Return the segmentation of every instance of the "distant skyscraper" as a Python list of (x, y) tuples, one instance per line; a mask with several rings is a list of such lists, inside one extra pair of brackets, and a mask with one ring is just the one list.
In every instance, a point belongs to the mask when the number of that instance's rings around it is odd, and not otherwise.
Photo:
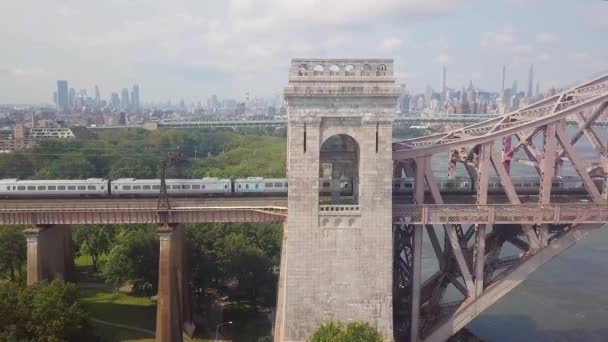
[(533, 63), (530, 67), (529, 74), (529, 79), (528, 88), (527, 97), (531, 98), (533, 95), (533, 88), (534, 70), (534, 66)]
[(121, 98), (121, 107), (124, 109), (128, 109), (130, 105), (129, 96), (129, 90), (126, 88), (125, 87), (122, 91)]
[(74, 88), (70, 88), (69, 90), (68, 101), (68, 105), (70, 110), (74, 109), (75, 108), (76, 100), (76, 92)]
[(67, 112), (69, 109), (69, 101), (68, 82), (65, 80), (58, 80), (57, 83), (57, 102), (58, 106), (62, 111)]
[(118, 93), (113, 92), (111, 96), (111, 103), (114, 108), (119, 108), (120, 106), (120, 99)]
[(139, 110), (140, 103), (139, 96), (139, 87), (136, 83), (134, 86), (133, 84), (131, 95), (131, 106), (134, 111), (138, 112)]
[(96, 84), (94, 88), (95, 92), (95, 104), (97, 109), (99, 109), (101, 106), (101, 100), (99, 88)]
[(443, 66), (442, 75), (442, 96), (445, 96), (446, 90), (446, 86), (447, 78), (446, 80), (447, 74), (447, 69), (446, 65)]
[(505, 64), (504, 66), (503, 64), (502, 72), (502, 76), (501, 93), (501, 97), (504, 93), (505, 87), (506, 67)]
[(57, 107), (58, 105), (58, 95), (56, 91), (54, 92), (53, 93), (53, 102)]
[(518, 81), (516, 80), (513, 81), (512, 90), (512, 94), (517, 94), (518, 92)]

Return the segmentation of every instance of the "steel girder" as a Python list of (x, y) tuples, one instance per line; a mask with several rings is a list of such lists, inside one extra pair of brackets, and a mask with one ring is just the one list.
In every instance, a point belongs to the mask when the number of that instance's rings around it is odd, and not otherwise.
[[(542, 206), (551, 204), (552, 178), (559, 173), (564, 161), (569, 162), (580, 178), (591, 202), (597, 205), (606, 203), (608, 188), (598, 189), (589, 175), (589, 171), (608, 173), (608, 143), (601, 142), (593, 127), (595, 120), (608, 110), (608, 75), (585, 83), (532, 105), (504, 116), (443, 134), (402, 141), (394, 144), (394, 160), (402, 164), (415, 162), (415, 189), (414, 204), (424, 204), (423, 192), (431, 192), (432, 204), (444, 204), (428, 162), (438, 152), (449, 151), (448, 173), (453, 175), (458, 165), (463, 165), (475, 186), (476, 204), (484, 206), (488, 199), (488, 175), (492, 171), (498, 176), (507, 199), (514, 206), (522, 205), (522, 199), (515, 190), (509, 170), (512, 161), (532, 166), (539, 177), (540, 187), (537, 203)], [(425, 282), (416, 278), (416, 267), (420, 268), (421, 243), (416, 243), (414, 237), (422, 234), (422, 225), (412, 226), (408, 232), (408, 266), (411, 273), (407, 289), (410, 300), (406, 308), (395, 306), (396, 312), (402, 309), (410, 311), (403, 317), (411, 317), (411, 323), (399, 322), (409, 329), (407, 333), (394, 335), (397, 341), (436, 341), (445, 340), (526, 278), (534, 270), (569, 247), (599, 225), (553, 224), (514, 224), (487, 226), (483, 224), (472, 225), (465, 233), (461, 226), (471, 222), (458, 222), (444, 226), (444, 246), (439, 245), (433, 226), (426, 226), (440, 269)], [(597, 162), (586, 161), (574, 147), (584, 135), (598, 155)], [(573, 115), (579, 127), (573, 138), (567, 135), (565, 129), (566, 120)], [(445, 295), (447, 286), (454, 286), (463, 298), (455, 301)], [(515, 246), (519, 252), (508, 256), (500, 255), (505, 242)], [(493, 143), (503, 145), (501, 157), (493, 152)], [(404, 254), (403, 246), (396, 243), (396, 258)], [(542, 143), (537, 148), (532, 140), (542, 134)], [(527, 159), (515, 155), (522, 149)], [(518, 143), (513, 146), (511, 137), (517, 138)], [(395, 240), (404, 239), (396, 231)]]

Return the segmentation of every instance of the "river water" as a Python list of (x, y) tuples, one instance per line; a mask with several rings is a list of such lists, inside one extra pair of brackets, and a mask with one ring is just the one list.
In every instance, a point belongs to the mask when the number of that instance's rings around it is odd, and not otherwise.
[[(605, 226), (571, 248), (536, 271), (522, 284), (508, 294), (468, 325), (468, 329), (483, 340), (500, 342), (523, 341), (608, 341), (608, 226)], [(437, 267), (434, 255), (427, 236), (424, 236), (423, 266), (424, 274), (428, 277)], [(599, 158), (583, 136), (575, 148), (589, 160)], [(433, 159), (433, 168), (436, 176), (446, 176), (446, 153)], [(531, 176), (537, 173), (530, 166), (514, 165), (511, 174)], [(608, 130), (604, 127), (595, 129), (602, 137), (602, 141), (607, 141)], [(574, 170), (565, 164), (562, 175), (575, 175)], [(459, 167), (458, 175), (466, 175), (464, 168)], [(513, 253), (515, 249), (506, 247), (504, 253)], [(576, 128), (568, 128), (568, 132), (571, 136)], [(495, 145), (496, 150), (502, 148)]]

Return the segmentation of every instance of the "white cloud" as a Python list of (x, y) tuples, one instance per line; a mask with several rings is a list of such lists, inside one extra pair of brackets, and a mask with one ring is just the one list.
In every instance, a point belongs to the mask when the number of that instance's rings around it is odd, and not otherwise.
[(435, 58), (435, 61), (436, 63), (444, 65), (449, 63), (450, 59), (450, 57), (446, 54), (441, 54)]
[(401, 39), (394, 37), (388, 37), (390, 38), (386, 38), (382, 41), (381, 48), (385, 50), (389, 50), (389, 51), (397, 49), (402, 46), (403, 42)]
[(558, 41), (559, 40), (558, 36), (554, 33), (548, 32), (540, 32), (536, 34), (536, 41), (540, 43), (553, 43)]
[(511, 28), (508, 27), (495, 31), (486, 32), (482, 34), (480, 45), (482, 49), (487, 53), (505, 55), (509, 57), (518, 58), (530, 54), (532, 51), (532, 47), (528, 44), (522, 43), (515, 35)]
[(580, 51), (578, 52), (572, 53), (568, 55), (568, 59), (572, 62), (581, 65), (588, 64), (593, 62), (592, 57), (588, 52), (584, 51)]

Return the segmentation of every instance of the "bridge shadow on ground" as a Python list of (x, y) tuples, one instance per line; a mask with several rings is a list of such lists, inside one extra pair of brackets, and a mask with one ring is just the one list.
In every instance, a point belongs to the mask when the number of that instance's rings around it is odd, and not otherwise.
[(608, 328), (596, 329), (584, 329), (544, 330), (539, 328), (536, 321), (522, 315), (485, 315), (479, 317), (471, 324), (467, 328), (482, 341), (494, 341), (498, 342), (502, 341), (535, 342), (603, 342), (608, 341)]

